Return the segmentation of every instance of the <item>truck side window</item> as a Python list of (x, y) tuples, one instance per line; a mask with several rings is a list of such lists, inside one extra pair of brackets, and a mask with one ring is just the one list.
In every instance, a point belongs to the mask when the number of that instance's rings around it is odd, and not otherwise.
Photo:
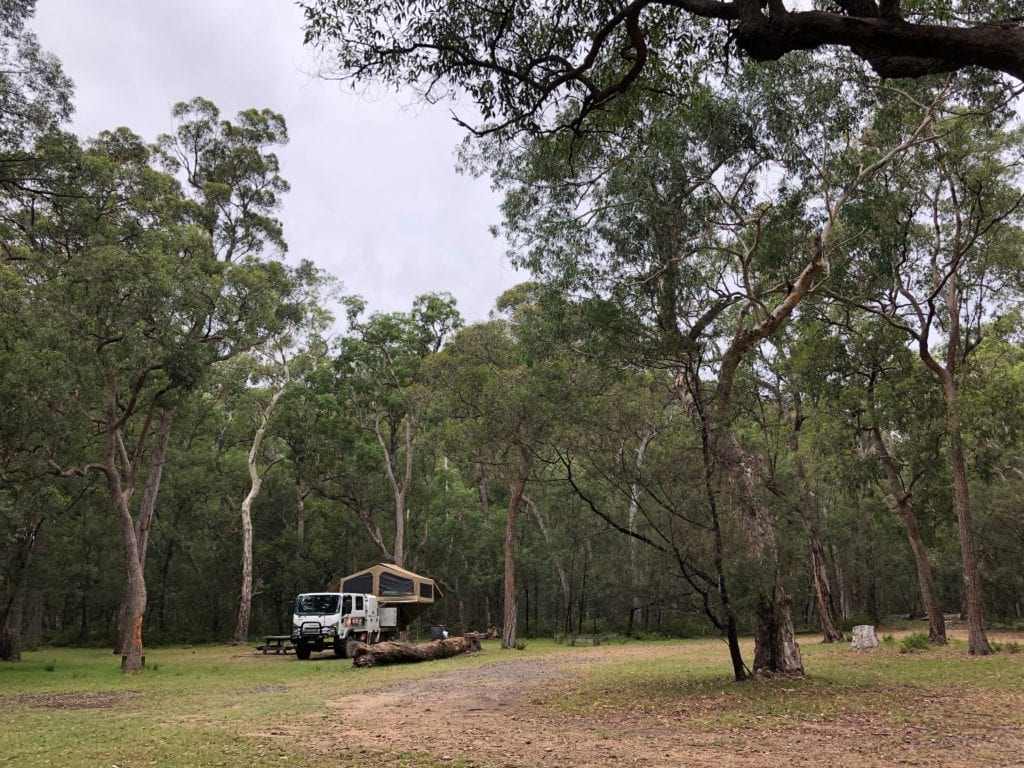
[(342, 601), (342, 609), (341, 614), (344, 615), (351, 613), (352, 609), (352, 598), (348, 595), (344, 595)]
[(362, 596), (356, 596), (355, 598), (356, 610), (363, 610), (363, 600), (364, 600)]

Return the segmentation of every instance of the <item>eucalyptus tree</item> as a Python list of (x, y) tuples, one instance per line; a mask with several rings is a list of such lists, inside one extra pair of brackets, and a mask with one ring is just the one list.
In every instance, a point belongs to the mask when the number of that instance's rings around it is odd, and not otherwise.
[(836, 286), (836, 294), (903, 332), (941, 392), (945, 406), (946, 451), (951, 473), (962, 559), (964, 599), (968, 621), (970, 653), (985, 654), (992, 652), (984, 630), (984, 603), (975, 547), (961, 400), (972, 357), (994, 320), (1017, 307), (1023, 294), (1020, 257), (1024, 234), (1024, 153), (1021, 149), (1022, 129), (1008, 126), (1006, 113), (991, 111), (979, 114), (953, 114), (930, 131), (929, 143), (910, 153), (879, 176), (860, 219), (869, 233), (851, 253), (850, 281)]
[(233, 264), (260, 257), (279, 255), (286, 250), (282, 225), (275, 215), (281, 204), (281, 197), (290, 187), (280, 173), (280, 163), (273, 149), (288, 142), (287, 126), (284, 117), (268, 109), (250, 109), (239, 112), (234, 122), (221, 118), (219, 109), (211, 101), (198, 97), (173, 105), (172, 114), (176, 124), (174, 133), (158, 136), (156, 147), (158, 158), (166, 170), (180, 178), (195, 207), (194, 221), (207, 232), (216, 257), (222, 262)]
[[(401, 568), (407, 559), (406, 522), (409, 512), (407, 504), (414, 482), (415, 442), (424, 417), (430, 394), (423, 381), (422, 363), (430, 355), (438, 352), (446, 341), (463, 323), (450, 294), (425, 294), (416, 298), (410, 313), (374, 313), (364, 319), (365, 302), (355, 297), (347, 299), (349, 333), (338, 341), (338, 352), (334, 362), (336, 391), (358, 424), (378, 446), (378, 455), (392, 493), (393, 544), (385, 550), (385, 555)], [(377, 542), (383, 545), (378, 529)]]
[(306, 42), (315, 46), (322, 56), (324, 74), (360, 85), (376, 83), (413, 88), (427, 101), (438, 101), (455, 92), (467, 92), (479, 114), (476, 131), (508, 127), (533, 132), (561, 125), (577, 126), (628, 91), (656, 87), (665, 68), (682, 77), (701, 71), (702, 65), (691, 58), (693, 51), (709, 52), (715, 63), (728, 66), (732, 46), (756, 61), (768, 61), (812, 49), (839, 47), (866, 62), (882, 77), (918, 77), (978, 67), (1024, 79), (1024, 33), (1019, 0), (983, 4), (966, 2), (902, 3), (898, 0), (847, 0), (806, 11), (804, 4), (782, 0), (569, 0), (555, 3), (517, 3), (510, 0), (415, 2), (336, 0), (303, 0)]
[(142, 627), (146, 603), (145, 560), (171, 429), (172, 415), (183, 393), (196, 387), (214, 361), (246, 351), (271, 329), (287, 324), (286, 306), (293, 282), (284, 266), (251, 258), (232, 265), (217, 259), (209, 229), (197, 224), (199, 209), (184, 198), (178, 181), (153, 167), (150, 147), (125, 128), (102, 134), (83, 149), (75, 138), (62, 134), (40, 140), (36, 152), (47, 171), (47, 195), (38, 194), (24, 210), (20, 234), (25, 256), (14, 269), (28, 310), (38, 319), (33, 340), (39, 350), (51, 350), (44, 359), (50, 380), (67, 382), (71, 393), (59, 413), (73, 435), (91, 428), (94, 440), (45, 446), (50, 469), (60, 475), (100, 474), (105, 480), (121, 530), (126, 575), (119, 642), (126, 672), (142, 668)]
[[(38, 320), (36, 345), (58, 352), (49, 356), (50, 376), (58, 374), (73, 383), (73, 394), (63, 406), (63, 419), (93, 424), (101, 438), (97, 459), (83, 461), (82, 446), (47, 445), (51, 469), (60, 474), (84, 474), (95, 469), (106, 478), (115, 513), (121, 522), (126, 564), (126, 606), (137, 657), (141, 658), (141, 625), (145, 602), (140, 554), (144, 549), (168, 436), (161, 399), (171, 388), (168, 379), (156, 384), (154, 361), (168, 355), (161, 342), (178, 342), (180, 324), (166, 315), (173, 308), (158, 298), (171, 292), (170, 285), (187, 279), (187, 270), (176, 269), (176, 248), (186, 246), (185, 231), (176, 218), (177, 184), (150, 168), (145, 143), (125, 129), (101, 135), (84, 151), (71, 136), (55, 136), (36, 148), (52, 177), (48, 183), (55, 194), (26, 219), (23, 236), (28, 258), (17, 266), (27, 307)], [(137, 523), (129, 506), (138, 484), (145, 478), (145, 464), (150, 468)]]
[[(924, 107), (916, 132), (889, 145), (874, 142), (867, 131), (854, 158), (849, 157), (850, 140), (871, 124), (862, 111), (878, 96), (862, 83), (810, 75), (794, 60), (791, 67), (745, 73), (739, 80), (682, 83), (665, 74), (662, 89), (676, 88), (673, 98), (637, 90), (589, 121), (591, 131), (579, 137), (564, 133), (524, 141), (496, 135), (469, 159), (507, 191), (503, 212), (514, 259), (538, 274), (547, 285), (579, 302), (607, 359), (670, 372), (678, 395), (705, 438), (707, 504), (715, 505), (714, 473), (723, 472), (744, 518), (748, 556), (759, 565), (759, 640), (754, 667), (793, 672), (801, 671), (775, 535), (776, 511), (765, 496), (766, 467), (762, 459), (741, 442), (732, 428), (743, 391), (736, 388), (737, 374), (748, 357), (786, 323), (804, 297), (815, 291), (829, 273), (829, 258), (843, 208), (859, 186), (895, 156), (914, 144), (935, 117), (934, 105)], [(807, 124), (810, 113), (818, 121), (813, 135)]]
[(20, 657), (22, 606), (45, 519), (60, 505), (73, 483), (55, 487), (46, 477), (47, 467), (34, 450), (41, 440), (55, 438), (49, 406), (52, 402), (31, 379), (35, 356), (40, 353), (25, 332), (26, 307), (18, 267), (28, 256), (23, 236), (26, 209), (37, 194), (46, 191), (46, 173), (33, 147), (43, 135), (56, 131), (72, 112), (72, 84), (57, 58), (43, 50), (27, 25), (35, 11), (35, 0), (11, 0), (0, 4), (0, 425), (0, 502), (6, 533), (2, 550), (6, 567), (0, 579), (0, 658), (15, 660)]
[(817, 417), (821, 391), (802, 373), (808, 357), (818, 352), (814, 320), (801, 319), (775, 334), (770, 345), (760, 349), (757, 358), (751, 361), (751, 377), (759, 407), (751, 409), (750, 419), (757, 423), (764, 437), (765, 452), (773, 455), (767, 486), (783, 507), (791, 509), (799, 520), (807, 540), (811, 579), (823, 643), (841, 642), (844, 637), (834, 595), (828, 562), (824, 528), (827, 515), (812, 480), (807, 446), (802, 443), (806, 425)]
[[(897, 344), (883, 331), (876, 334), (880, 339), (862, 338), (852, 359), (858, 361), (857, 374), (864, 386), (863, 413), (859, 421), (884, 475), (889, 500), (903, 524), (915, 563), (919, 590), (929, 623), (929, 643), (943, 646), (946, 642), (944, 611), (935, 582), (934, 571), (921, 530), (913, 499), (918, 484), (934, 478), (933, 464), (938, 458), (941, 442), (941, 427), (937, 428), (935, 392), (921, 391), (926, 385), (908, 364), (909, 349)], [(913, 409), (907, 409), (907, 403), (914, 403)]]
[(502, 646), (514, 649), (518, 640), (518, 620), (516, 570), (517, 523), (521, 507), (526, 503), (528, 483), (543, 464), (553, 461), (552, 440), (568, 415), (567, 398), (582, 394), (573, 363), (523, 339), (516, 331), (525, 329), (524, 313), (529, 313), (530, 307), (521, 305), (531, 297), (515, 295), (505, 307), (519, 322), (501, 317), (465, 328), (457, 334), (431, 363), (432, 382), (443, 393), (454, 424), (449, 430), (451, 449), (473, 466), (485, 466), (508, 486), (509, 498), (505, 517)]
[[(246, 459), (249, 487), (240, 505), (242, 538), (240, 594), (236, 625), (233, 640), (242, 644), (248, 640), (253, 594), (253, 535), (252, 508), (262, 489), (265, 470), (284, 459), (284, 444), (276, 449), (264, 449), (269, 437), (274, 437), (271, 426), (281, 400), (290, 384), (326, 357), (326, 343), (322, 336), (331, 322), (330, 314), (321, 307), (327, 283), (326, 277), (309, 262), (303, 262), (294, 272), (296, 299), (289, 308), (290, 322), (270, 334), (246, 355), (236, 358), (237, 364), (223, 372), (226, 376), (225, 385), (233, 390), (232, 402), (227, 407), (244, 406), (239, 400), (252, 400), (251, 424), (246, 433), (249, 443)], [(234, 388), (230, 379), (234, 375)]]
[(1021, 344), (1021, 319), (1018, 311), (1011, 312), (991, 328), (975, 353), (965, 384), (963, 407), (965, 433), (969, 435), (971, 465), (974, 470), (972, 492), (978, 513), (974, 521), (979, 534), (979, 552), (989, 588), (989, 607), (999, 616), (1021, 618), (1024, 614), (1024, 575), (1018, 565), (1024, 561), (1024, 521), (1018, 512), (1024, 480), (1024, 348)]
[(37, 180), (31, 150), (34, 143), (40, 136), (59, 127), (72, 113), (72, 82), (64, 72), (58, 59), (41, 48), (37, 38), (26, 26), (35, 12), (36, 0), (6, 0), (0, 7), (0, 189), (3, 195), (14, 194), (23, 187), (33, 187)]

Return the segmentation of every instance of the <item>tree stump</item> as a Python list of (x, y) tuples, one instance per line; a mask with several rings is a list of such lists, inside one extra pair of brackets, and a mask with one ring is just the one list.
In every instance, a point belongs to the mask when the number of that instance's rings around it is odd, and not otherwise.
[(859, 625), (853, 627), (853, 638), (851, 644), (851, 648), (855, 650), (870, 650), (879, 647), (879, 642), (873, 625)]
[(385, 642), (373, 645), (358, 643), (353, 654), (353, 666), (364, 667), (417, 662), (451, 657), (457, 655), (481, 650), (479, 637), (475, 634), (468, 634), (461, 637), (434, 641), (418, 645), (401, 642)]

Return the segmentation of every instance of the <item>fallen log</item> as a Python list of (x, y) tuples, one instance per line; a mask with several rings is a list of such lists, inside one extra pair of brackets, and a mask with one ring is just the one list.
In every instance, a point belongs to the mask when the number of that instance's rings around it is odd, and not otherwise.
[(479, 637), (475, 634), (468, 634), (460, 637), (434, 641), (418, 645), (402, 642), (389, 641), (371, 645), (358, 643), (352, 653), (354, 667), (364, 667), (417, 662), (445, 658), (481, 650)]

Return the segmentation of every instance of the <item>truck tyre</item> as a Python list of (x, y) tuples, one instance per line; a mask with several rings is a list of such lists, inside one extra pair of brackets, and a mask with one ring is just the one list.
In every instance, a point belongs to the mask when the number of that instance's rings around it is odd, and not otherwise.
[(333, 644), (334, 655), (341, 658), (348, 658), (347, 649), (347, 640), (338, 639), (336, 638)]
[(296, 657), (300, 660), (309, 660), (311, 653), (311, 649), (308, 644), (300, 640), (296, 645)]

